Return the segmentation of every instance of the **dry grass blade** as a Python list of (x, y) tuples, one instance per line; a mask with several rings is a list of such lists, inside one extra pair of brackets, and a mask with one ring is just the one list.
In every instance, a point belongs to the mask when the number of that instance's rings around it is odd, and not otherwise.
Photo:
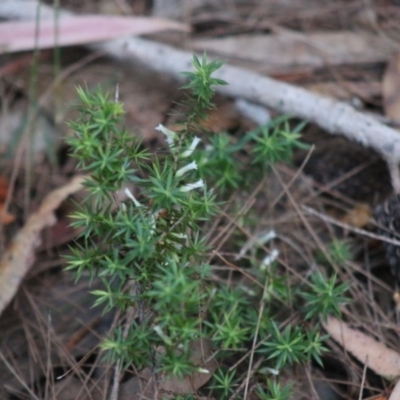
[(0, 314), (11, 301), (24, 277), (34, 263), (34, 251), (40, 243), (40, 236), (43, 229), (55, 224), (56, 220), (54, 212), (67, 197), (81, 189), (85, 176), (77, 176), (71, 180), (68, 184), (51, 192), (44, 200), (38, 211), (30, 216), (23, 227), (12, 241), (0, 261)]

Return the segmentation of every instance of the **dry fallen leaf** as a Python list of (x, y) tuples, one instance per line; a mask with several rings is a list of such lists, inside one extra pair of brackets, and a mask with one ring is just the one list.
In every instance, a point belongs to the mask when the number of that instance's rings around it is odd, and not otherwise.
[(345, 323), (340, 321), (330, 316), (325, 324), (324, 322), (324, 327), (334, 340), (344, 347), (350, 353), (362, 363), (379, 375), (389, 379), (400, 376), (400, 354), (393, 350), (388, 348), (383, 344), (359, 331), (348, 327)]
[(202, 386), (210, 379), (217, 367), (217, 362), (212, 356), (212, 341), (208, 339), (200, 339), (192, 342), (191, 346), (192, 354), (190, 360), (195, 364), (209, 372), (197, 372), (181, 379), (177, 378), (168, 378), (165, 376), (155, 376), (148, 367), (141, 372), (139, 377), (135, 377), (126, 382), (121, 385), (120, 394), (118, 398), (121, 400), (137, 400), (147, 398), (156, 399), (175, 398), (176, 395), (196, 392)]
[(55, 224), (56, 220), (54, 212), (67, 197), (81, 189), (85, 176), (77, 176), (64, 186), (51, 192), (43, 201), (38, 211), (31, 215), (28, 219), (25, 224), (12, 241), (0, 260), (0, 314), (11, 301), (24, 277), (34, 262), (34, 250), (40, 245), (41, 239), (41, 233), (44, 228)]
[(189, 30), (187, 25), (180, 23), (163, 19), (150, 18), (146, 17), (125, 17), (93, 15), (86, 15), (84, 16), (64, 16), (59, 18), (59, 20), (49, 19), (41, 20), (39, 26), (36, 21), (20, 21), (4, 22), (0, 23), (0, 52), (14, 52), (28, 50), (50, 48), (57, 46), (62, 46), (93, 43), (113, 39), (124, 36), (154, 33), (171, 29), (185, 31)]

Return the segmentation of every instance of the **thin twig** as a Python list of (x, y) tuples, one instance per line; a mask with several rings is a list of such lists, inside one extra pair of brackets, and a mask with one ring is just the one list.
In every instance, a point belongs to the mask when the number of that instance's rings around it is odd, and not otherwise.
[(249, 373), (246, 377), (246, 378), (236, 389), (229, 399), (229, 400), (233, 400), (237, 398), (238, 393), (242, 390), (244, 385), (250, 380), (256, 371), (258, 371), (259, 368), (263, 360), (261, 358), (255, 363), (254, 367)]
[(259, 332), (260, 324), (264, 310), (265, 304), (266, 303), (265, 299), (268, 286), (268, 276), (266, 276), (262, 295), (260, 301), (260, 305), (257, 323), (256, 329), (254, 335), (251, 351), (247, 376), (244, 390), (243, 399), (246, 400), (247, 398), (249, 383), (251, 378), (251, 374), (255, 350)]
[(366, 372), (368, 365), (368, 356), (366, 356), (365, 364), (364, 365), (362, 378), (360, 390), (359, 395), (359, 400), (362, 400), (363, 396), (363, 391), (365, 383), (366, 376)]
[(349, 231), (374, 239), (382, 241), (398, 246), (400, 246), (400, 240), (393, 239), (380, 235), (358, 228), (352, 226), (341, 222), (337, 220), (308, 207), (304, 206), (302, 208), (308, 213), (334, 225), (338, 226)]
[[(120, 385), (120, 377), (122, 364), (121, 366), (121, 360), (117, 360), (114, 370), (113, 383), (110, 395), (109, 400), (118, 400), (119, 389)], [(126, 313), (126, 319), (124, 328), (122, 336), (125, 341), (128, 336), (130, 328), (134, 319), (137, 314), (136, 311), (137, 311), (135, 307), (130, 307)], [(130, 294), (135, 294), (137, 284), (134, 282), (129, 282), (129, 290)]]
[(121, 363), (118, 359), (114, 368), (113, 383), (112, 389), (111, 391), (109, 400), (118, 400), (119, 385), (120, 381)]
[(26, 383), (18, 374), (12, 366), (8, 361), (7, 359), (0, 350), (0, 360), (5, 364), (8, 369), (14, 376), (17, 380), (30, 395), (33, 399), (38, 400), (40, 400), (30, 388)]
[(227, 265), (233, 268), (238, 271), (247, 278), (251, 281), (257, 285), (261, 287), (262, 286), (258, 281), (258, 280), (248, 273), (243, 269), (230, 262), (225, 258), (217, 251), (216, 252), (215, 250), (211, 252), (214, 254), (219, 258)]
[(312, 154), (315, 149), (315, 145), (312, 145), (307, 153), (307, 154), (302, 163), (290, 180), (286, 185), (286, 190), (282, 189), (281, 193), (276, 197), (269, 207), (269, 210), (273, 210), (273, 209), (279, 201), (286, 193), (286, 192), (292, 185), (302, 173)]

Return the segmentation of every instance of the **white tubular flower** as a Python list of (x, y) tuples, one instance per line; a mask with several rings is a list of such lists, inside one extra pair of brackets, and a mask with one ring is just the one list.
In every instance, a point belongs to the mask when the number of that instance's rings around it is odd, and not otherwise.
[(265, 370), (276, 376), (279, 375), (280, 371), (277, 369), (275, 369), (267, 367), (266, 366)]
[(168, 345), (172, 345), (171, 339), (163, 332), (162, 328), (158, 325), (157, 325), (153, 327), (154, 330), (164, 342)]
[(143, 205), (139, 202), (138, 202), (132, 193), (128, 188), (125, 188), (124, 191), (128, 198), (131, 199), (136, 207), (140, 207)]
[(199, 181), (185, 185), (180, 188), (180, 191), (184, 192), (188, 192), (194, 189), (199, 188), (205, 187), (204, 186), (204, 182), (201, 178)]
[(240, 253), (236, 255), (235, 259), (238, 260), (244, 256), (254, 245), (262, 245), (273, 239), (277, 237), (277, 233), (273, 230), (269, 230), (269, 231), (262, 233), (247, 241), (240, 251)]
[(151, 215), (150, 220), (150, 227), (151, 225), (150, 234), (153, 236), (154, 235), (156, 227), (156, 217), (153, 213), (153, 215)]
[(174, 145), (174, 141), (175, 142), (177, 138), (177, 134), (174, 132), (168, 129), (164, 126), (161, 124), (160, 124), (154, 129), (161, 132), (166, 136), (166, 140), (168, 144), (168, 145), (171, 149)]
[(176, 177), (180, 177), (184, 175), (187, 172), (191, 170), (196, 169), (197, 171), (197, 165), (195, 161), (192, 162), (181, 168), (176, 172)]
[(182, 239), (188, 239), (188, 238), (187, 234), (180, 233), (176, 233), (172, 232), (171, 235), (177, 238)]
[(276, 259), (279, 255), (279, 250), (277, 249), (273, 249), (269, 255), (265, 257), (261, 264), (260, 269), (262, 271), (264, 271), (268, 266), (272, 264), (272, 262), (276, 260)]
[(263, 235), (262, 234), (258, 240), (258, 241), (260, 244), (264, 244), (273, 239), (277, 237), (276, 232), (274, 230), (270, 230)]
[(200, 138), (196, 137), (194, 137), (194, 138), (188, 149), (181, 154), (181, 158), (185, 158), (190, 156), (193, 152), (201, 140)]

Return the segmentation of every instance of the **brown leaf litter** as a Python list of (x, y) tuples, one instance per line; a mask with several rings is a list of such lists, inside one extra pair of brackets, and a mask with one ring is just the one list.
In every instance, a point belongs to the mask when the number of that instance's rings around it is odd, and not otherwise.
[(41, 233), (44, 228), (56, 224), (56, 219), (54, 212), (67, 197), (81, 189), (85, 176), (77, 176), (71, 180), (68, 184), (49, 193), (44, 200), (38, 210), (29, 217), (25, 224), (12, 241), (0, 261), (0, 314), (10, 302), (14, 296), (26, 274), (34, 262), (35, 256), (34, 252), (41, 242)]

